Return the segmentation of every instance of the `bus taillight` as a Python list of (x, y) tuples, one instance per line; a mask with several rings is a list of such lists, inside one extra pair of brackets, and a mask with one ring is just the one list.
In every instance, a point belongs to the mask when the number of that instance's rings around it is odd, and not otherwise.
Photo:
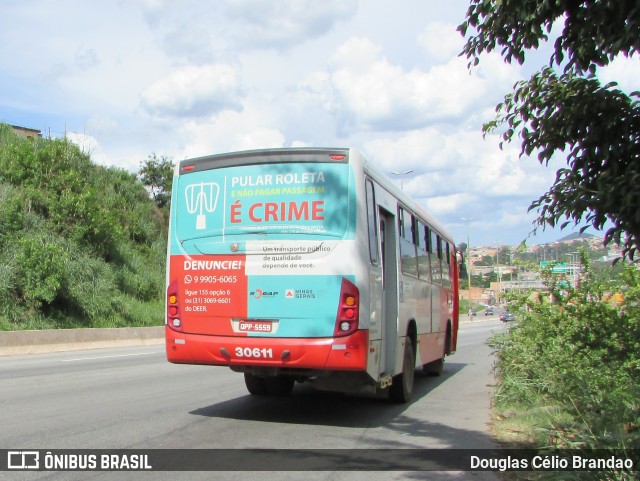
[(343, 277), (342, 282), (334, 335), (336, 337), (351, 334), (357, 330), (359, 317), (359, 292), (358, 287)]
[(182, 331), (182, 324), (180, 312), (180, 308), (177, 284), (176, 280), (169, 285), (167, 292), (167, 323), (172, 329)]

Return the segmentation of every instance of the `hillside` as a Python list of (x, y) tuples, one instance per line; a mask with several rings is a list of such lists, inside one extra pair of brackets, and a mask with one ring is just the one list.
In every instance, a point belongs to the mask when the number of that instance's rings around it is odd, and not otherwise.
[(104, 327), (160, 325), (163, 317), (164, 262), (166, 253), (166, 236), (163, 215), (149, 198), (147, 191), (134, 175), (123, 170), (98, 166), (74, 144), (62, 139), (26, 139), (17, 137), (8, 125), (0, 124), (0, 330), (84, 327)]
[(584, 233), (574, 232), (558, 240), (557, 242), (562, 242), (578, 240), (589, 239), (594, 238), (595, 236), (589, 233)]

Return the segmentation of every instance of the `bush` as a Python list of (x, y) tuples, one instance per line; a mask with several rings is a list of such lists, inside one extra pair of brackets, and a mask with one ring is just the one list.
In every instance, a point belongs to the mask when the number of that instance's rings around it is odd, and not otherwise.
[[(8, 125), (0, 124), (0, 329), (12, 329), (65, 327), (162, 324), (162, 313), (157, 310), (164, 297), (164, 263), (166, 255), (166, 228), (164, 216), (149, 197), (144, 185), (134, 175), (121, 169), (96, 166), (87, 155), (65, 139), (25, 139), (17, 137)], [(122, 303), (136, 306), (130, 309), (123, 307)]]
[(0, 249), (5, 239), (6, 239), (14, 233), (22, 230), (24, 219), (24, 202), (20, 190), (7, 183), (0, 182), (0, 225), (2, 228), (0, 231)]
[(16, 253), (16, 264), (18, 272), (18, 289), (24, 300), (36, 307), (46, 303), (51, 303), (56, 296), (66, 275), (67, 260), (67, 254), (64, 247), (64, 241), (55, 235), (42, 231), (28, 231), (24, 237), (15, 243)]
[(162, 297), (164, 283), (163, 272), (155, 266), (151, 265), (148, 259), (137, 257), (131, 258), (129, 263), (118, 270), (118, 281), (122, 292), (141, 300), (148, 301)]
[(578, 286), (571, 286), (567, 281), (553, 276), (550, 270), (544, 273), (549, 294), (535, 296), (524, 294), (513, 297), (511, 302), (519, 320), (507, 332), (493, 337), (491, 344), (497, 352), (496, 372), (498, 380), (495, 398), (498, 408), (512, 405), (551, 406), (570, 416), (549, 416), (546, 425), (536, 427), (548, 433), (544, 444), (557, 447), (640, 449), (640, 274), (636, 265), (625, 265), (619, 278), (596, 278), (584, 253), (581, 274)]
[(75, 312), (78, 318), (83, 319), (86, 325), (91, 325), (103, 318), (109, 318), (114, 315), (113, 302), (118, 293), (114, 272), (112, 267), (101, 259), (90, 255), (77, 246), (69, 255), (69, 263), (63, 285), (60, 294), (61, 299), (65, 304), (65, 310)]

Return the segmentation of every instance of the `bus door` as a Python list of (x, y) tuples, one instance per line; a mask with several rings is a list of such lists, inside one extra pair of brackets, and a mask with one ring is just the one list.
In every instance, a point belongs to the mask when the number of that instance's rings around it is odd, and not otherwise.
[(431, 261), (432, 281), (431, 289), (432, 297), (431, 328), (431, 333), (441, 331), (442, 308), (442, 297), (441, 293), (442, 281), (442, 275), (440, 238), (435, 231), (429, 229), (429, 252)]
[(398, 333), (398, 292), (396, 232), (395, 216), (383, 209), (379, 208), (380, 230), (382, 277), (382, 343), (381, 366), (385, 374), (395, 374), (396, 349)]

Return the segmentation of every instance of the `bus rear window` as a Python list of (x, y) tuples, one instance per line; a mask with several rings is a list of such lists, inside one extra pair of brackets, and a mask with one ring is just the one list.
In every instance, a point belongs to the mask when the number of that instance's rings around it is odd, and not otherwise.
[(244, 237), (267, 236), (271, 239), (288, 238), (293, 235), (312, 236), (316, 238), (343, 238), (354, 228), (355, 208), (353, 181), (349, 164), (302, 163), (298, 164), (265, 164), (222, 168), (200, 171), (179, 177), (173, 195), (177, 196), (177, 202), (172, 203), (176, 209), (174, 220), (178, 239), (185, 240), (212, 237), (236, 236), (237, 241)]

